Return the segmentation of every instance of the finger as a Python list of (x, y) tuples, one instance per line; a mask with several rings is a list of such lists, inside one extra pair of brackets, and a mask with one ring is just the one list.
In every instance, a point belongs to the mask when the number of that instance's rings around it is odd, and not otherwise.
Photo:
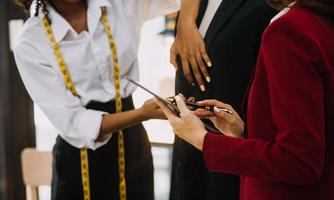
[[(217, 120), (217, 117), (215, 115), (214, 117), (210, 117), (208, 118), (211, 122), (215, 124)], [(221, 120), (221, 119), (220, 118), (220, 120)]]
[(221, 119), (222, 119), (228, 123), (232, 124), (233, 123), (236, 121), (235, 116), (234, 116), (223, 111), (218, 111), (220, 112), (215, 112), (216, 117), (220, 118)]
[(178, 94), (175, 98), (177, 105), (178, 108), (180, 112), (180, 115), (183, 116), (188, 114), (192, 112), (187, 108), (187, 107), (183, 99), (182, 99)]
[(208, 100), (205, 100), (197, 102), (196, 103), (201, 106), (215, 106), (217, 107), (230, 109), (231, 107), (231, 106), (222, 102), (212, 99)]
[(214, 117), (215, 115), (216, 114), (212, 112), (204, 109), (198, 109), (194, 111), (194, 114), (198, 117), (203, 118)]
[(174, 42), (171, 47), (170, 50), (170, 62), (174, 67), (177, 71), (178, 68), (178, 66), (177, 59), (178, 53), (177, 49), (176, 42)]
[(186, 100), (186, 97), (181, 93), (178, 94), (178, 95), (182, 100)]
[(177, 58), (177, 54), (171, 51), (170, 54), (170, 62), (174, 67), (177, 71), (178, 69)]
[(212, 63), (210, 58), (209, 57), (205, 48), (205, 46), (204, 41), (202, 45), (201, 46), (201, 50), (200, 48), (201, 55), (205, 62), (208, 67), (212, 67)]
[(195, 98), (194, 97), (190, 97), (186, 100), (189, 102), (195, 102)]
[(207, 70), (207, 68), (203, 61), (201, 54), (198, 52), (196, 56), (197, 62), (199, 66), (200, 70), (208, 83), (212, 82), (211, 81), (211, 78), (208, 73)]
[(189, 64), (187, 59), (183, 58), (185, 57), (183, 55), (181, 58), (181, 61), (183, 69), (183, 73), (186, 79), (190, 85), (195, 86), (195, 85), (192, 75)]
[(175, 101), (175, 96), (169, 96), (171, 97), (167, 97), (166, 100), (174, 103)]
[(200, 87), (201, 91), (204, 92), (205, 90), (205, 86), (203, 81), (201, 72), (200, 71), (196, 60), (195, 57), (191, 57), (190, 59), (189, 57), (190, 61), (192, 70), (195, 77), (196, 82), (197, 82)]
[(159, 105), (155, 102), (154, 98), (147, 100), (147, 103), (152, 104), (153, 104), (155, 109), (158, 109), (159, 107)]
[(157, 99), (155, 99), (156, 102), (160, 107), (165, 114), (168, 120), (172, 122), (178, 119), (178, 118), (164, 103)]

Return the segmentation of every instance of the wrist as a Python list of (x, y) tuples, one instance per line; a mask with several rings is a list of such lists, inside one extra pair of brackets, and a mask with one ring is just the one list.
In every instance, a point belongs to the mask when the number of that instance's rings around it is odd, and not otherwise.
[(140, 108), (139, 108), (135, 110), (138, 114), (139, 118), (139, 121), (146, 121), (150, 119), (149, 112), (146, 112), (144, 108), (142, 107)]
[(199, 130), (198, 130), (193, 142), (194, 146), (201, 151), (203, 150), (203, 147), (204, 139), (207, 133), (207, 132), (204, 128)]
[(190, 18), (184, 18), (186, 19), (179, 20), (178, 23), (179, 27), (183, 28), (181, 27), (185, 26), (196, 26), (196, 21)]
[(181, 12), (178, 20), (178, 29), (186, 27), (197, 27), (196, 24), (196, 19), (195, 19), (191, 17), (185, 16), (187, 15), (182, 15), (182, 14)]

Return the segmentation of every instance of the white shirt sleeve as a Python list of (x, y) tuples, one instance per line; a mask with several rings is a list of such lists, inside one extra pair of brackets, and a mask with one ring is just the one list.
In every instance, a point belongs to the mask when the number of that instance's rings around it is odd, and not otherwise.
[(78, 98), (73, 96), (66, 88), (63, 80), (61, 74), (49, 65), (37, 48), (28, 42), (21, 42), (14, 50), (15, 59), (24, 84), (33, 100), (42, 110), (54, 126), (60, 131), (60, 135), (68, 142), (72, 145), (78, 148), (86, 147), (94, 150), (105, 144), (108, 140), (101, 142), (95, 142), (99, 134), (101, 125), (103, 112), (86, 109)]

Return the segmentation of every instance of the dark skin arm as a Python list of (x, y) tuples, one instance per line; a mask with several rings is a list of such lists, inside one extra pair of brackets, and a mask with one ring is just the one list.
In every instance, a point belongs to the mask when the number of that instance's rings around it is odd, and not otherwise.
[(166, 119), (166, 118), (162, 111), (153, 99), (150, 99), (145, 102), (143, 106), (137, 109), (132, 110), (119, 113), (104, 115), (102, 121), (100, 133), (103, 135), (112, 133), (118, 130), (124, 129), (130, 127), (135, 124), (151, 119)]
[[(207, 67), (211, 67), (212, 65), (211, 61), (206, 51), (205, 44), (203, 38), (198, 29), (196, 25), (196, 21), (201, 0), (182, 0), (181, 8), (178, 23), (178, 31), (174, 42), (170, 50), (170, 62), (174, 65), (176, 69), (182, 67), (184, 75), (190, 85), (194, 86), (198, 85), (203, 92), (206, 90), (205, 85), (205, 81), (210, 83), (211, 79), (207, 71)], [(177, 56), (179, 56), (181, 60), (182, 66), (177, 65)]]

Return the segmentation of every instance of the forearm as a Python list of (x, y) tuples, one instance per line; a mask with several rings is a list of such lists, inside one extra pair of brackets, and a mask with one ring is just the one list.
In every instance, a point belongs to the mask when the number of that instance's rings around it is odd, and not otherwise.
[[(320, 151), (324, 148), (320, 146), (317, 151), (310, 147), (311, 145), (304, 144), (304, 146), (300, 145), (283, 144), (275, 139), (271, 140), (259, 139), (245, 139), (233, 138), (222, 135), (208, 134), (204, 138), (203, 151), (204, 159), (207, 167), (210, 171), (217, 172), (222, 172), (259, 178), (269, 181), (305, 185), (312, 184), (318, 180), (321, 175), (323, 162), (322, 157), (323, 151)], [(316, 152), (318, 156), (314, 157), (310, 156)], [(303, 149), (300, 153), (295, 149)]]
[(182, 0), (181, 3), (181, 7), (179, 19), (178, 23), (185, 23), (183, 22), (190, 23), (195, 23), (198, 15), (199, 8), (201, 1), (202, 0)]
[(118, 113), (109, 114), (102, 117), (102, 122), (100, 132), (100, 136), (101, 136), (112, 133), (116, 131), (130, 127), (143, 121), (148, 120), (148, 118), (142, 110), (141, 108), (137, 109)]

